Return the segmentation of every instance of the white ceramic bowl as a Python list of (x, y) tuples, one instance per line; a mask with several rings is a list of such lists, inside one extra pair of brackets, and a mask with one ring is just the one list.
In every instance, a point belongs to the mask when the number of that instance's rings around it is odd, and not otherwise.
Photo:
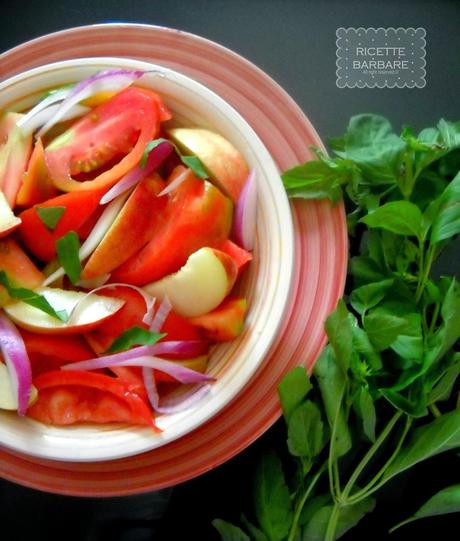
[(176, 414), (158, 416), (157, 424), (164, 431), (158, 435), (148, 428), (113, 424), (99, 426), (84, 424), (60, 428), (45, 425), (28, 418), (20, 418), (15, 413), (0, 411), (0, 445), (18, 452), (49, 459), (65, 461), (101, 461), (124, 457), (147, 451), (166, 444), (188, 433), (215, 415), (232, 400), (238, 400), (238, 394), (261, 365), (269, 348), (277, 336), (289, 298), (294, 256), (294, 237), (290, 207), (275, 164), (257, 135), (243, 118), (219, 96), (194, 80), (167, 68), (136, 60), (104, 57), (72, 60), (45, 65), (25, 72), (0, 83), (0, 111), (7, 109), (20, 110), (31, 105), (46, 89), (81, 80), (102, 69), (118, 67), (151, 71), (138, 82), (142, 86), (151, 88), (160, 93), (166, 104), (174, 112), (174, 122), (181, 125), (206, 127), (215, 130), (234, 144), (242, 153), (250, 167), (255, 169), (259, 187), (257, 233), (254, 258), (239, 287), (248, 299), (249, 308), (244, 331), (240, 337), (232, 342), (216, 346), (211, 357), (208, 372), (217, 378), (209, 393), (190, 409)]

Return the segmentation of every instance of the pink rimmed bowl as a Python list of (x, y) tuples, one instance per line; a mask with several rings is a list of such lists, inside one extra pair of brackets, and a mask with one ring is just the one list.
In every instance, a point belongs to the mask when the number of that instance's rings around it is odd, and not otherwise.
[(247, 298), (249, 308), (243, 333), (233, 341), (213, 347), (207, 372), (216, 379), (209, 393), (188, 409), (179, 413), (158, 416), (155, 421), (162, 433), (153, 432), (151, 428), (116, 424), (97, 425), (83, 424), (63, 427), (49, 426), (26, 417), (22, 418), (10, 412), (0, 411), (0, 444), (9, 449), (41, 458), (64, 461), (98, 461), (111, 460), (146, 452), (169, 443), (192, 431), (210, 419), (236, 397), (255, 373), (279, 332), (289, 298), (293, 268), (294, 241), (291, 211), (275, 164), (258, 136), (244, 119), (227, 103), (212, 91), (185, 75), (161, 66), (129, 59), (111, 58), (90, 58), (65, 61), (41, 66), (22, 73), (0, 83), (0, 110), (24, 110), (31, 106), (45, 90), (80, 81), (101, 70), (119, 68), (147, 71), (138, 82), (141, 86), (152, 89), (159, 93), (173, 113), (173, 126), (198, 126), (211, 129), (222, 135), (239, 149), (251, 169), (255, 171), (258, 187), (256, 244), (252, 261), (239, 286), (239, 292)]

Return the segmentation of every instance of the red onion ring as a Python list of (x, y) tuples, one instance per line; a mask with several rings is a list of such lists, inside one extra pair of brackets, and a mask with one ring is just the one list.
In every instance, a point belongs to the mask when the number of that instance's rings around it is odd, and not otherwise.
[(18, 414), (23, 416), (27, 409), (32, 389), (32, 375), (30, 363), (23, 339), (13, 323), (2, 313), (0, 313), (0, 348), (13, 384), (13, 389), (17, 392)]
[(254, 248), (256, 232), (257, 198), (257, 183), (254, 170), (251, 171), (241, 192), (235, 208), (234, 234), (236, 242), (245, 249), (250, 251)]

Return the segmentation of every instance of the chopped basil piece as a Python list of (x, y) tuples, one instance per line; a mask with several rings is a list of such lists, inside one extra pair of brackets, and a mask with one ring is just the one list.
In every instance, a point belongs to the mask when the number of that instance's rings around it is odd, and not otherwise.
[(114, 341), (107, 351), (109, 353), (113, 353), (126, 350), (136, 345), (152, 345), (167, 335), (164, 333), (155, 333), (142, 328), (138, 326), (133, 326), (118, 337)]
[(71, 231), (56, 241), (56, 248), (59, 261), (74, 286), (79, 280), (82, 269), (79, 257), (80, 242), (78, 236), (74, 231)]
[(46, 313), (51, 316), (64, 322), (68, 321), (68, 313), (64, 310), (58, 311), (54, 310), (45, 297), (29, 289), (15, 286), (11, 283), (5, 271), (1, 270), (0, 273), (0, 284), (5, 287), (9, 295), (12, 299), (19, 300), (36, 308)]
[(40, 219), (47, 228), (51, 231), (55, 229), (66, 209), (65, 207), (61, 206), (54, 207), (36, 207), (36, 211)]

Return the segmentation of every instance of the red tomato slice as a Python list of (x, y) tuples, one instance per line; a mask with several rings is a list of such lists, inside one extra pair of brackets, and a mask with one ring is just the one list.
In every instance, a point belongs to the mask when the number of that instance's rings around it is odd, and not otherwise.
[(229, 239), (225, 239), (217, 248), (225, 253), (231, 257), (235, 263), (237, 267), (239, 274), (246, 264), (253, 259), (252, 254)]
[[(163, 219), (153, 233), (150, 242), (112, 272), (112, 280), (141, 285), (157, 280), (180, 269), (192, 253), (204, 246), (215, 247), (227, 238), (231, 227), (233, 208), (232, 202), (210, 183), (198, 178), (189, 169), (186, 179), (166, 196), (168, 200)], [(184, 167), (178, 166), (167, 181), (172, 181), (185, 171)]]
[[(56, 241), (71, 230), (78, 232), (94, 212), (98, 210), (100, 199), (104, 193), (101, 189), (82, 192), (68, 193), (50, 199), (45, 202), (23, 211), (20, 215), (22, 222), (18, 229), (19, 234), (24, 244), (30, 252), (42, 261), (51, 261), (56, 255)], [(66, 207), (54, 231), (50, 231), (40, 218), (37, 212), (37, 206), (42, 208), (55, 207)]]
[[(56, 187), (64, 191), (76, 191), (102, 188), (107, 189), (139, 162), (148, 142), (157, 136), (162, 115), (159, 104), (161, 100), (155, 93), (131, 86), (122, 91), (109, 100), (98, 106), (49, 144), (45, 150), (45, 157), (50, 175)], [(95, 177), (90, 180), (75, 180), (73, 175), (94, 173)]]
[(33, 376), (36, 376), (47, 371), (56, 370), (65, 364), (89, 359), (94, 357), (94, 353), (87, 344), (82, 337), (74, 335), (64, 336), (34, 333), (26, 330), (21, 329), (21, 334), (31, 363)]
[(133, 391), (129, 385), (116, 378), (96, 373), (80, 371), (53, 371), (42, 374), (34, 379), (34, 384), (38, 390), (38, 400), (28, 409), (27, 414), (31, 417), (47, 424), (66, 425), (82, 422), (104, 423), (115, 422), (122, 422), (131, 424), (148, 425), (157, 430), (153, 418), (152, 412), (143, 400)]

